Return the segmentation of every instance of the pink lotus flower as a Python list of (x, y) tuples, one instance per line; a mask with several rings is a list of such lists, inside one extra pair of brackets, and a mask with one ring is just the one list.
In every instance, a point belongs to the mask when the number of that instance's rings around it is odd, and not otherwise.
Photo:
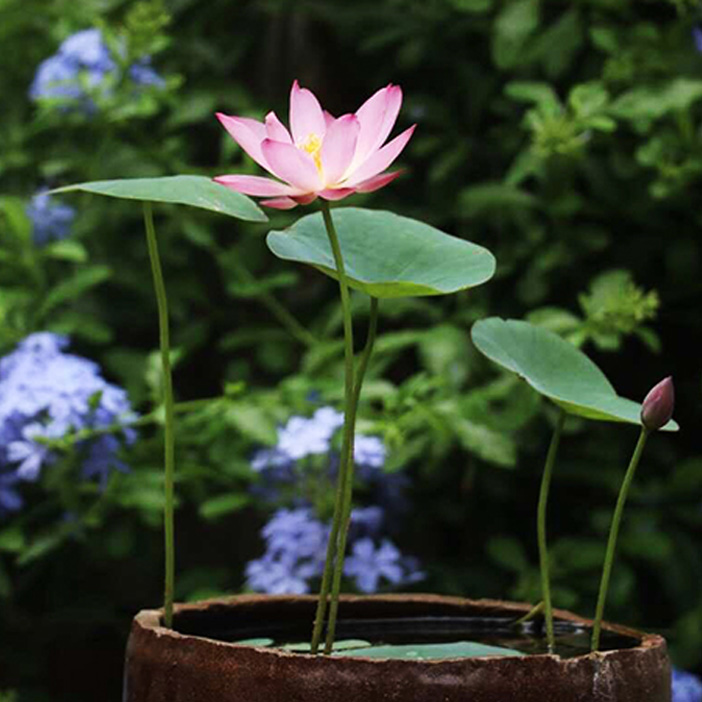
[(217, 118), (247, 154), (279, 180), (256, 176), (226, 175), (215, 177), (215, 181), (243, 194), (267, 198), (260, 203), (278, 209), (290, 209), (299, 204), (307, 204), (319, 197), (329, 200), (340, 200), (355, 192), (371, 192), (385, 186), (399, 175), (400, 171), (384, 172), (405, 147), (415, 129), (414, 125), (383, 146), (395, 123), (402, 103), (402, 91), (398, 86), (390, 85), (378, 91), (361, 106), (357, 112), (336, 118), (323, 110), (313, 93), (303, 88), (295, 81), (292, 87), (290, 101), (290, 133), (272, 111), (267, 115), (264, 123), (248, 118), (217, 114)]

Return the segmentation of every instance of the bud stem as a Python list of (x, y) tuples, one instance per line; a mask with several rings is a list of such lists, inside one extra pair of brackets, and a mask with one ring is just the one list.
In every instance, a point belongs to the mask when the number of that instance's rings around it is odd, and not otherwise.
[(640, 435), (621, 487), (612, 521), (606, 553), (595, 618), (593, 629), (591, 649), (594, 652), (599, 650), (603, 617), (614, 559), (620, 526), (629, 491), (648, 437), (650, 433), (646, 427), (642, 427)]

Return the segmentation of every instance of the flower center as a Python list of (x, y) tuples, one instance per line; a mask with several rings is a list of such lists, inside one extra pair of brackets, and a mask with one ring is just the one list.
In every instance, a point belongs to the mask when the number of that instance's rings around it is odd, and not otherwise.
[(316, 133), (310, 133), (300, 145), (300, 148), (307, 153), (311, 155), (317, 168), (320, 173), (322, 172), (321, 154), (322, 140)]

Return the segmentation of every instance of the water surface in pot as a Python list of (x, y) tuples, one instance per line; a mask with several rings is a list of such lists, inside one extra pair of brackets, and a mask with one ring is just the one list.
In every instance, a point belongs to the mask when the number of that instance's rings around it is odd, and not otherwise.
[[(339, 620), (337, 628), (337, 641), (350, 640), (363, 640), (373, 645), (444, 644), (468, 641), (515, 650), (530, 655), (548, 653), (542, 617), (520, 624), (514, 618), (494, 616), (489, 617), (471, 616), (417, 616), (394, 618), (348, 618)], [(209, 612), (201, 615), (176, 618), (175, 627), (180, 633), (205, 637), (232, 643), (268, 640), (271, 647), (280, 647), (310, 640), (310, 622), (297, 620), (278, 621), (274, 620), (244, 621), (236, 622), (227, 617), (218, 617)], [(572, 658), (590, 653), (591, 630), (587, 627), (566, 621), (555, 621), (556, 653), (563, 658)], [(602, 651), (631, 648), (640, 644), (636, 638), (605, 631), (600, 645)], [(362, 655), (362, 649), (354, 651), (354, 655)]]

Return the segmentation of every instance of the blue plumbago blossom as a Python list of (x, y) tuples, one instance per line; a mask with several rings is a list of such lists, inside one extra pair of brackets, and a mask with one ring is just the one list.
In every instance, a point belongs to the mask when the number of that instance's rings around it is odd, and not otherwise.
[(262, 558), (249, 562), (246, 568), (247, 585), (253, 590), (270, 594), (301, 594), (309, 592), (309, 580), (323, 572), (325, 549), (328, 536), (328, 528), (312, 516), (311, 509), (299, 509), (293, 510), (281, 509), (276, 512), (261, 532), (266, 544), (266, 551)]
[[(294, 482), (297, 478), (296, 473), (297, 463), (314, 456), (331, 456), (336, 459), (332, 451), (332, 442), (336, 433), (343, 425), (343, 414), (330, 407), (323, 407), (316, 410), (312, 417), (292, 416), (286, 424), (278, 429), (278, 441), (274, 448), (260, 450), (255, 453), (251, 462), (252, 468), (269, 483), (282, 482)], [(381, 439), (377, 437), (357, 434), (355, 438), (354, 457), (355, 464), (360, 469), (381, 469), (386, 459), (386, 449)], [(337, 460), (331, 460), (331, 467), (336, 469)]]
[(380, 545), (376, 545), (373, 539), (366, 537), (356, 541), (352, 545), (352, 551), (345, 561), (344, 566), (344, 573), (349, 577), (355, 578), (356, 587), (363, 593), (372, 593), (378, 590), (384, 580), (392, 586), (400, 586), (423, 579), (423, 574), (418, 569), (417, 561), (402, 556), (394, 544), (387, 539), (383, 539)]
[(129, 76), (133, 83), (139, 85), (161, 87), (165, 87), (165, 81), (156, 71), (151, 64), (151, 57), (144, 57), (135, 64), (130, 67), (128, 71)]
[(56, 461), (58, 456), (47, 443), (77, 431), (111, 426), (118, 423), (125, 426), (118, 434), (108, 433), (81, 442), (78, 448), (81, 453), (83, 478), (96, 478), (104, 485), (111, 469), (126, 470), (126, 466), (117, 458), (123, 444), (134, 442), (137, 433), (127, 425), (136, 418), (125, 391), (103, 379), (98, 365), (84, 358), (67, 353), (68, 338), (47, 332), (40, 332), (29, 336), (11, 353), (0, 360), (0, 496), (0, 503), (6, 510), (19, 508), (21, 504), (14, 491), (18, 481), (36, 481), (44, 468)]
[(672, 702), (702, 702), (702, 680), (697, 676), (674, 668), (672, 680)]
[(698, 26), (693, 29), (693, 37), (697, 51), (702, 53), (702, 27)]
[[(252, 590), (269, 594), (304, 594), (310, 592), (312, 580), (322, 576), (330, 527), (317, 519), (310, 508), (300, 508), (292, 510), (279, 509), (261, 531), (266, 544), (266, 551), (262, 557), (248, 563), (246, 569), (247, 586)], [(344, 574), (355, 581), (356, 588), (363, 592), (374, 592), (384, 585), (399, 586), (415, 582), (423, 577), (415, 560), (402, 556), (392, 542), (385, 538), (376, 549), (374, 538), (382, 528), (382, 510), (377, 507), (352, 510), (350, 538), (352, 552), (344, 564)]]
[(23, 505), (22, 499), (16, 488), (16, 484), (21, 480), (15, 471), (8, 471), (0, 468), (0, 518), (8, 513), (20, 510)]
[[(267, 549), (262, 557), (249, 563), (246, 570), (247, 584), (251, 589), (272, 594), (309, 592), (312, 580), (322, 575), (330, 527), (315, 516), (312, 506), (324, 482), (328, 481), (330, 489), (338, 471), (339, 457), (334, 438), (343, 425), (343, 414), (330, 407), (321, 407), (310, 417), (294, 416), (279, 429), (276, 447), (259, 450), (252, 458), (252, 466), (262, 479), (253, 490), (267, 501), (287, 505), (285, 509), (279, 509), (261, 532)], [(358, 589), (364, 592), (376, 591), (379, 587), (408, 584), (422, 577), (416, 561), (403, 556), (382, 532), (402, 509), (407, 477), (400, 473), (386, 473), (383, 468), (387, 455), (386, 447), (380, 437), (359, 435), (355, 439), (354, 459), (356, 467), (356, 479), (371, 490), (377, 504), (352, 510), (349, 538), (350, 555), (345, 568), (345, 575), (354, 580)]]
[(35, 194), (27, 206), (25, 211), (31, 221), (34, 242), (41, 247), (53, 240), (60, 240), (66, 238), (70, 233), (70, 229), (76, 213), (74, 208), (56, 201), (48, 193), (46, 189), (41, 189)]
[[(89, 93), (99, 89), (108, 73), (117, 80), (119, 68), (99, 29), (92, 28), (77, 32), (69, 37), (61, 44), (57, 53), (46, 59), (39, 66), (29, 90), (29, 97), (36, 101), (43, 99), (60, 99), (65, 103), (75, 103), (89, 113), (95, 107)], [(151, 66), (150, 57), (144, 57), (130, 67), (127, 72), (132, 84), (139, 86), (164, 86), (164, 81)]]
[(337, 412), (329, 407), (324, 407), (317, 410), (311, 419), (294, 415), (283, 428), (279, 428), (277, 449), (292, 460), (298, 460), (310, 455), (328, 453), (331, 447), (331, 441), (334, 434), (343, 424), (343, 414)]
[(354, 446), (354, 459), (356, 464), (373, 468), (382, 468), (385, 462), (387, 455), (387, 451), (383, 442), (379, 437), (359, 435), (355, 437)]
[(365, 507), (358, 507), (353, 509), (351, 517), (351, 534), (353, 538), (359, 531), (363, 533), (377, 535), (382, 531), (385, 516), (383, 508), (377, 505)]

